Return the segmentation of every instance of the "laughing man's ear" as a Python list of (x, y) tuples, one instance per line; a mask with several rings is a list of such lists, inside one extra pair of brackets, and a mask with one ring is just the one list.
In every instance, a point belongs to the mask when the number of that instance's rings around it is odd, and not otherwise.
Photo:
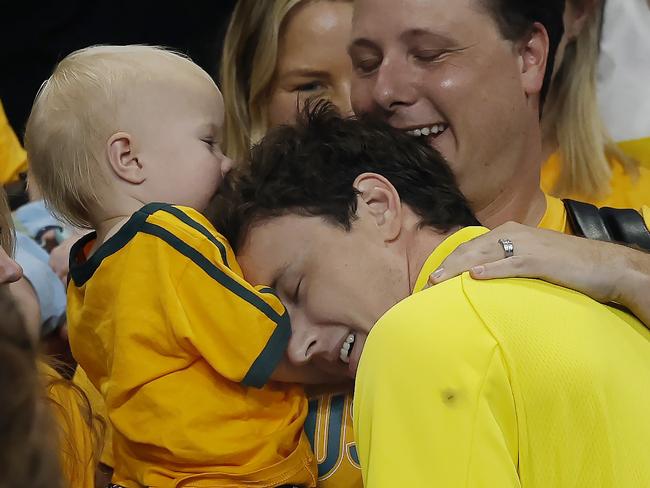
[(535, 23), (530, 33), (520, 41), (519, 49), (520, 63), (520, 76), (524, 90), (527, 95), (539, 95), (542, 89), (548, 60), (549, 44), (549, 39), (548, 34), (544, 26), (539, 23)]
[(380, 175), (373, 173), (365, 173), (358, 176), (355, 180), (353, 186), (360, 192), (359, 199), (364, 204), (365, 210), (371, 215), (386, 241), (393, 241), (400, 235), (403, 215), (401, 201), (396, 189), (387, 179)]
[(109, 161), (114, 173), (121, 179), (132, 184), (138, 185), (146, 180), (142, 164), (134, 154), (132, 148), (132, 139), (130, 134), (123, 132), (119, 132), (112, 135), (107, 142), (107, 152)]

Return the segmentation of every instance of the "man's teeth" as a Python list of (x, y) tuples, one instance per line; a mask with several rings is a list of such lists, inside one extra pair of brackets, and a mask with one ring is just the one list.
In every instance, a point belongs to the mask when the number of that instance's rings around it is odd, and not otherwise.
[(347, 337), (340, 350), (340, 358), (343, 363), (349, 364), (349, 357), (354, 345), (355, 339), (355, 335), (352, 333)]
[(430, 127), (424, 127), (424, 128), (407, 131), (407, 134), (416, 137), (433, 135), (437, 135), (442, 132), (448, 127), (444, 124), (435, 124)]

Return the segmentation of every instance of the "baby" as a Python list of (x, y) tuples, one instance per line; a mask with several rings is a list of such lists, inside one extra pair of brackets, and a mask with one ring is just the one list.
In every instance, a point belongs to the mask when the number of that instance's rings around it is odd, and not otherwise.
[(49, 205), (68, 223), (96, 230), (80, 240), (71, 250), (68, 295), (69, 338), (74, 357), (103, 396), (113, 431), (114, 469), (113, 482), (127, 488), (139, 486), (270, 487), (286, 485), (315, 486), (315, 462), (302, 428), (308, 405), (301, 387), (269, 381), (294, 379), (278, 372), (291, 333), (288, 315), (272, 290), (252, 288), (244, 279), (229, 244), (201, 214), (232, 164), (222, 153), (219, 144), (223, 120), (223, 100), (210, 76), (183, 56), (158, 48), (142, 46), (103, 46), (76, 51), (60, 62), (37, 96), (27, 125), (26, 142), (31, 170)]

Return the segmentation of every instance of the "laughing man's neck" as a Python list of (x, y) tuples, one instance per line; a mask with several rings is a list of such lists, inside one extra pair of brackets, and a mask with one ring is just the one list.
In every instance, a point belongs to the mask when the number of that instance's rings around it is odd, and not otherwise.
[(415, 231), (409, 241), (406, 254), (407, 260), (409, 283), (409, 295), (413, 293), (419, 275), (426, 261), (437, 247), (448, 237), (458, 231), (461, 227), (458, 227), (446, 232), (438, 231), (428, 227), (424, 227)]
[(544, 194), (540, 188), (530, 191), (524, 188), (516, 189), (516, 188), (509, 192), (504, 192), (494, 201), (484, 208), (477, 211), (476, 215), (478, 220), (485, 226), (492, 229), (509, 221), (513, 221), (534, 227), (538, 226), (544, 215), (546, 210), (546, 199)]

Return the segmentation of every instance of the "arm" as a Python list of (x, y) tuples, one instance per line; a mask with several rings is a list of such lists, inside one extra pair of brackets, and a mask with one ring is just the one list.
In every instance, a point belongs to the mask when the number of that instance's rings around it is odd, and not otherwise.
[[(627, 307), (646, 325), (650, 326), (650, 254), (616, 244), (589, 240), (510, 222), (461, 246), (444, 261), (438, 271), (431, 276), (430, 284), (438, 284), (468, 270), (474, 279), (488, 279), (508, 277), (524, 277), (537, 278), (577, 290), (602, 302), (617, 302)], [(512, 240), (515, 247), (515, 255), (511, 258), (504, 259), (503, 250), (497, 240), (504, 238)]]
[[(375, 326), (366, 343), (356, 381), (354, 410), (355, 432), (365, 486), (372, 488), (403, 486), (478, 486), (519, 487), (516, 412), (507, 372), (499, 348), (468, 304), (458, 305), (458, 300), (450, 296), (444, 299), (455, 303), (441, 307), (448, 311), (441, 317), (436, 309), (437, 320), (423, 320), (408, 314), (398, 317), (392, 311)], [(444, 303), (438, 293), (435, 304)]]

